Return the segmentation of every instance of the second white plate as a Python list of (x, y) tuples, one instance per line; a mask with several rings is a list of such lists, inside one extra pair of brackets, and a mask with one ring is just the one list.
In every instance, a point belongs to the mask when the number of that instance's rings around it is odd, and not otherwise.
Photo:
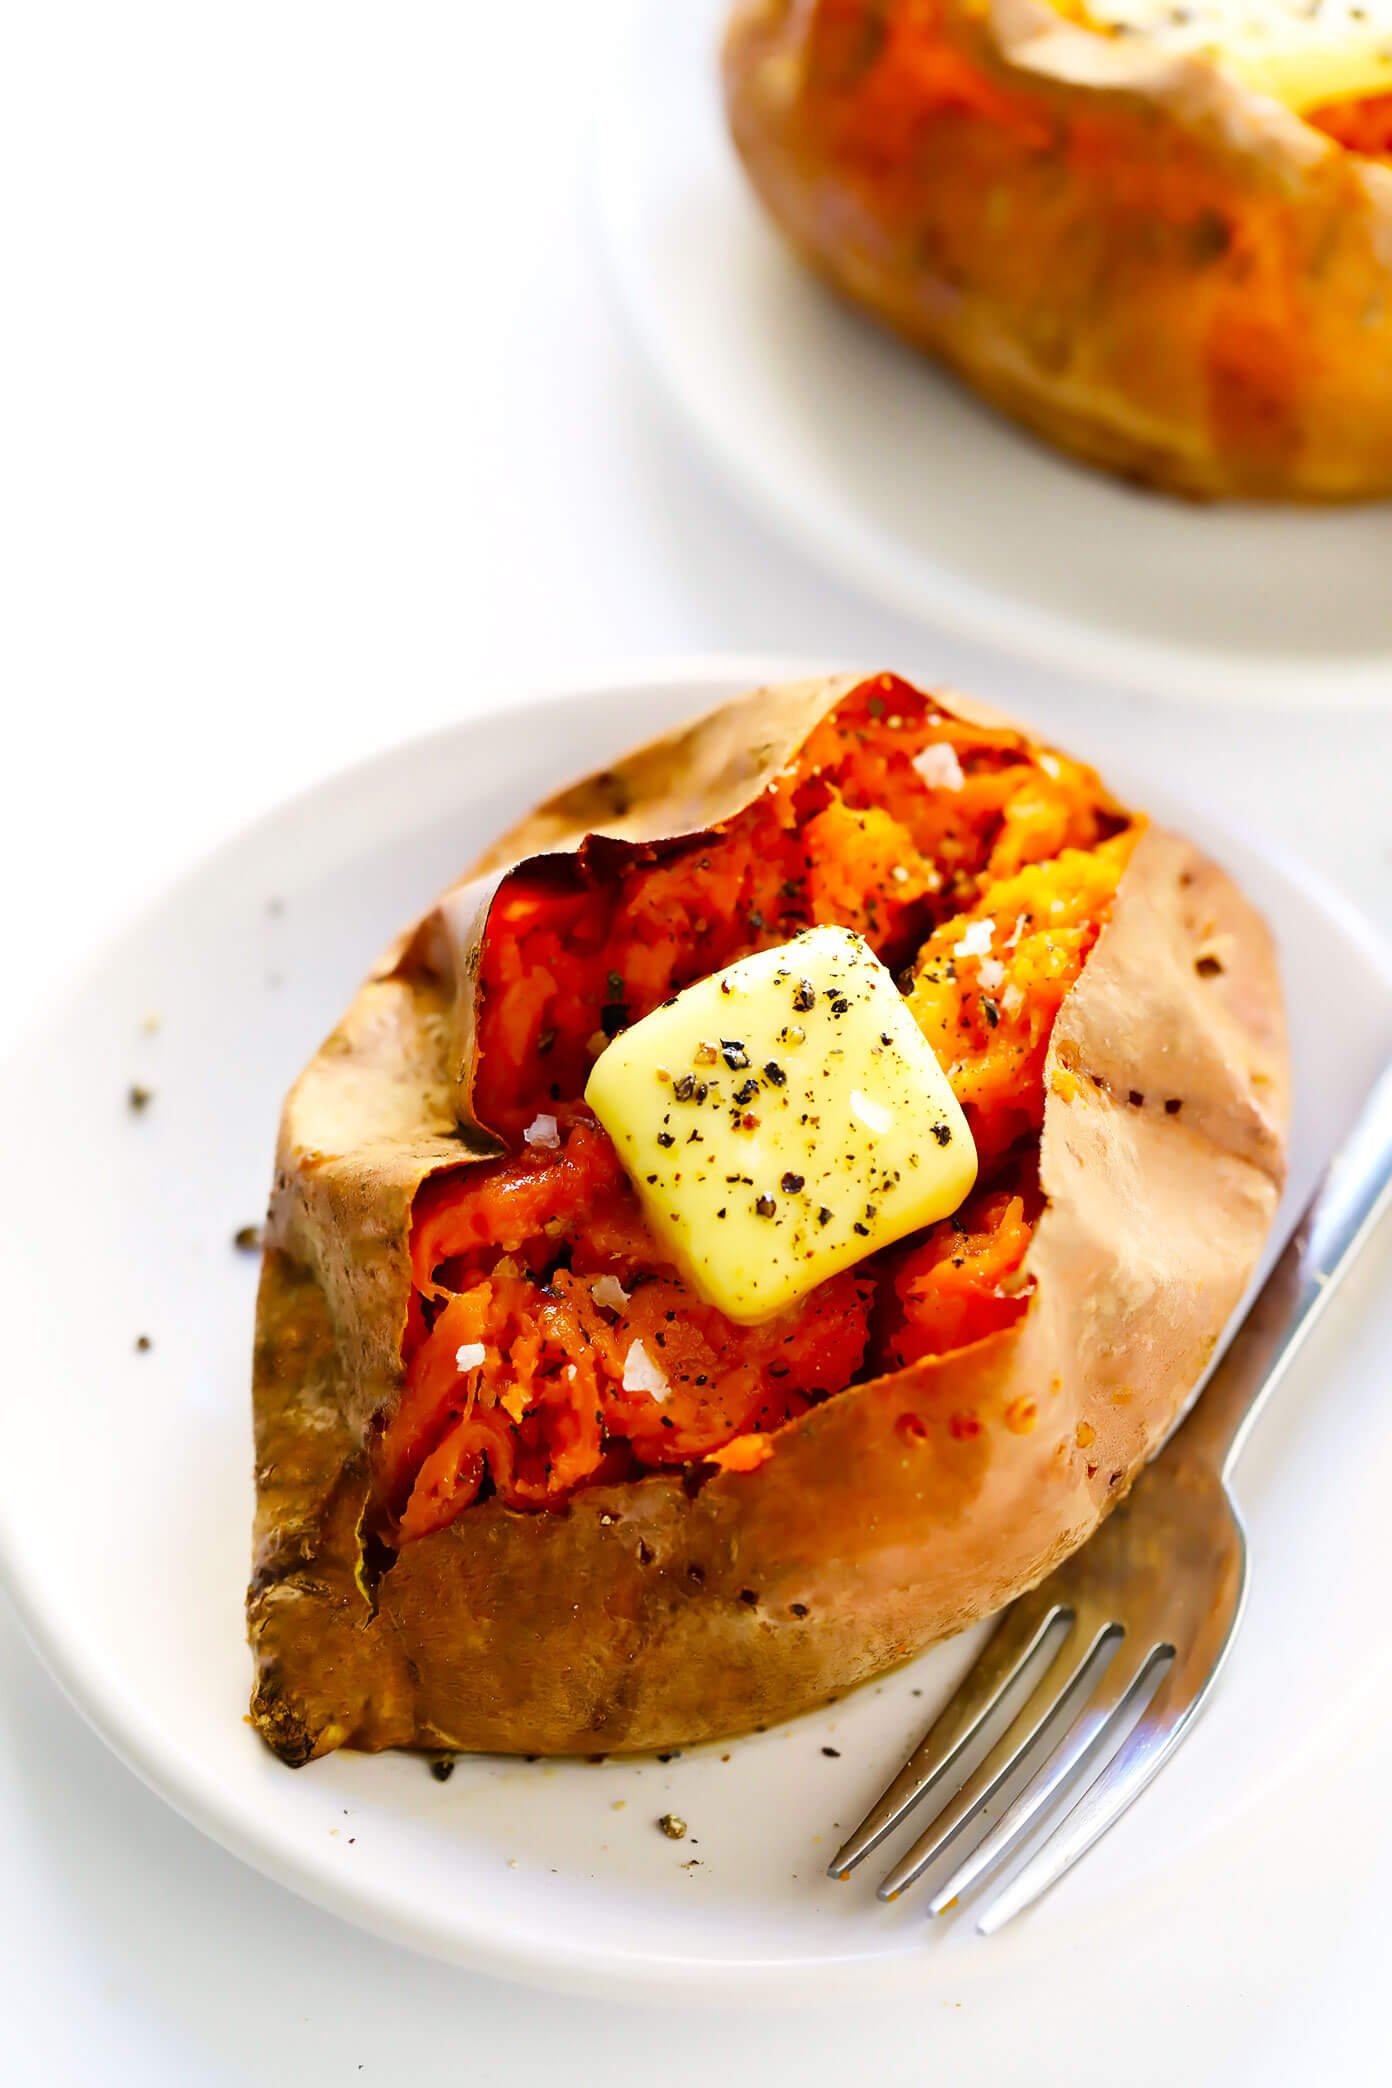
[(626, 310), (689, 426), (743, 495), (808, 552), (895, 609), (1042, 663), (1168, 694), (1290, 702), (1392, 701), (1392, 504), (1332, 511), (1193, 505), (1132, 489), (1063, 459), (987, 409), (966, 389), (829, 296), (791, 258), (763, 216), (728, 144), (719, 99), (716, 54), (729, 0), (638, 3), (617, 54), (613, 97), (596, 130), (605, 239)]

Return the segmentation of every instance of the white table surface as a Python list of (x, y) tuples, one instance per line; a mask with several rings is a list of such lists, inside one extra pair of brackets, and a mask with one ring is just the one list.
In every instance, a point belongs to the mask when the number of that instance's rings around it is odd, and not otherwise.
[[(529, 683), (580, 680), (638, 656), (752, 650), (892, 666), (1000, 695), (1098, 759), (1134, 747), (1316, 866), (1392, 928), (1392, 834), (1386, 812), (1392, 716), (1204, 711), (1046, 681), (871, 611), (747, 520), (689, 452), (627, 338), (598, 261), (586, 183), (586, 131), (601, 100), (616, 13), (606, 0), (427, 5), (47, 3), (4, 11), (0, 59), (0, 695), (5, 721), (0, 1041), (189, 857), (316, 776)], [(1312, 1789), (1289, 1819), (1291, 1894), (1235, 1930), (1220, 1898), (1193, 1909), (1193, 1985), (1178, 1996), (1147, 1988), (1144, 1934), (1118, 1937), (1115, 1965), (1088, 1968), (1088, 2035), (1041, 2001), (1037, 2053), (1022, 2068), (1012, 1995), (990, 2011), (903, 2000), (860, 2021), (852, 2010), (673, 2013), (525, 1994), (409, 1957), (308, 1908), (202, 1840), (113, 1761), (64, 1703), (0, 1607), (0, 2079), (7, 2083), (541, 2082), (878, 2081), (1333, 2081), (1371, 2076), (1392, 1955), (1383, 1891), (1392, 1867), (1392, 1734), (1371, 1734), (1338, 1791)], [(1353, 1835), (1364, 1853), (1356, 1889), (1325, 1905), (1319, 1866), (1329, 1838)]]

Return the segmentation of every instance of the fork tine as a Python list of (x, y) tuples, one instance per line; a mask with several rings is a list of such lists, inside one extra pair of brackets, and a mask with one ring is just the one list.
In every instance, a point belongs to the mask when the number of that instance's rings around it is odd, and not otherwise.
[[(928, 1828), (883, 1879), (876, 1896), (890, 1902), (907, 1890), (989, 1801), (1048, 1730), (1056, 1725), (1063, 1707), (1075, 1696), (1082, 1679), (1119, 1635), (1117, 1627), (1109, 1623), (1089, 1634), (1083, 1651), (1075, 1657), (1052, 1662), (1017, 1715), (963, 1786), (937, 1814)], [(1055, 1667), (1067, 1668), (1062, 1680), (1055, 1680)]]
[(1179, 1661), (1173, 1663), (1131, 1733), (1093, 1781), (1087, 1785), (1035, 1856), (989, 1903), (976, 1925), (982, 1934), (993, 1934), (1040, 1898), (1115, 1824), (1161, 1769), (1188, 1730), (1208, 1688), (1195, 1692)]
[(1072, 1610), (1060, 1599), (1034, 1594), (1021, 1598), (1005, 1612), (980, 1655), (913, 1754), (828, 1866), (829, 1875), (843, 1880), (908, 1814), (973, 1740), (1014, 1683), (1028, 1671), (1062, 1621), (1072, 1622)]
[(1101, 1752), (1101, 1748), (1169, 1648), (1127, 1638), (1122, 1643), (1078, 1717), (1028, 1785), (935, 1892), (928, 1911), (939, 1916), (986, 1873), (1018, 1848), (1034, 1823), (1077, 1770)]

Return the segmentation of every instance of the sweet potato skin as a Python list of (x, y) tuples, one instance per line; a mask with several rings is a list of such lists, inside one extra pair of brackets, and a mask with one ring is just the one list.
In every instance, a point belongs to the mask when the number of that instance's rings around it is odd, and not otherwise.
[(502, 864), (541, 848), (568, 849), (596, 823), (628, 834), (686, 831), (694, 805), (707, 825), (740, 808), (850, 686), (844, 680), (757, 693), (545, 807), (492, 854), (487, 875), (453, 895), (387, 955), (289, 1098), (258, 1309), (255, 1392), (258, 1512), (248, 1619), (257, 1670), (252, 1718), (274, 1751), (295, 1765), (340, 1745), (546, 1753), (643, 1751), (751, 1729), (813, 1706), (1012, 1599), (1087, 1537), (1171, 1427), (1246, 1283), (1280, 1195), (1286, 1100), (1284, 1028), (1272, 952), (1260, 922), (1223, 873), (1178, 838), (1148, 829), (1124, 874), (1111, 920), (1058, 1018), (1051, 1047), (1041, 1170), (1049, 1200), (1027, 1262), (1036, 1284), (1028, 1313), (1004, 1334), (838, 1395), (780, 1432), (762, 1465), (691, 1484), (678, 1472), (581, 1492), (559, 1514), (525, 1515), (487, 1501), (379, 1567), (363, 1544), (369, 1429), (399, 1395), (411, 1201), (421, 1180), (487, 1146), (469, 1119), (471, 962)]
[(731, 133), (756, 192), (796, 251), (841, 294), (951, 366), (991, 402), (1061, 449), (1128, 478), (1192, 496), (1343, 502), (1392, 492), (1392, 169), (1353, 153), (1206, 62), (1165, 56), (1142, 38), (1109, 39), (1067, 20), (1045, 0), (740, 0), (729, 26), (722, 65)]

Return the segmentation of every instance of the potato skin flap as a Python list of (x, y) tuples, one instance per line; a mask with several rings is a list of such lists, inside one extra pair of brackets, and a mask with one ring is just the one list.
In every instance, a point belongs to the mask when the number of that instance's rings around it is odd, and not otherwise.
[[(981, 705), (883, 677), (826, 679), (755, 691), (563, 792), (519, 825), (385, 954), (291, 1092), (282, 1119), (258, 1303), (254, 1369), (257, 1507), (248, 1621), (255, 1668), (252, 1722), (292, 1766), (344, 1745), (553, 1754), (644, 1751), (747, 1731), (812, 1707), (1008, 1602), (1086, 1540), (1181, 1412), (1252, 1272), (1281, 1194), (1287, 1105), (1285, 1019), (1266, 928), (1225, 874), (1188, 843), (1113, 806), (1081, 841), (1030, 737)], [(733, 962), (827, 922), (890, 954), (903, 1014), (934, 1047), (982, 1153), (983, 1180), (958, 1215), (832, 1278), (771, 1327), (740, 1328), (694, 1298), (685, 1332), (659, 1308), (682, 1287), (581, 1099), (590, 1068), (676, 986), (721, 969), (668, 927), (692, 856), (721, 878), (729, 832), (765, 810), (782, 820), (759, 845), (772, 899), (743, 890)], [(853, 718), (857, 761), (876, 764), (899, 710), (929, 704), (962, 760), (919, 757), (946, 879), (886, 835), (909, 769), (886, 754), (870, 805), (815, 780), (788, 811), (789, 780)], [(736, 1343), (741, 1365), (724, 1387), (698, 1385), (699, 1341)], [(541, 952), (553, 935), (553, 993), (540, 1008), (509, 953)], [(811, 1169), (783, 1158), (774, 1197), (796, 1198)], [(838, 865), (878, 866), (870, 911)], [(515, 1383), (498, 1381), (500, 1327), (516, 1329)], [(965, 867), (978, 830), (989, 836), (992, 880)], [(772, 849), (803, 850), (806, 874), (766, 863)], [(603, 904), (597, 967), (581, 974)], [(577, 1327), (571, 1359), (546, 1347)]]

